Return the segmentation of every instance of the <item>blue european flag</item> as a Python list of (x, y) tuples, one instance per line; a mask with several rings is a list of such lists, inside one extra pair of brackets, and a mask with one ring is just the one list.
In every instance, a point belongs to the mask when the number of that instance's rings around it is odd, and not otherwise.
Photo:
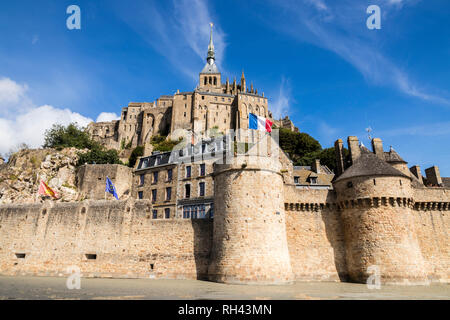
[(115, 186), (109, 178), (110, 177), (106, 177), (106, 187), (105, 192), (112, 194), (118, 201), (119, 199), (116, 190)]

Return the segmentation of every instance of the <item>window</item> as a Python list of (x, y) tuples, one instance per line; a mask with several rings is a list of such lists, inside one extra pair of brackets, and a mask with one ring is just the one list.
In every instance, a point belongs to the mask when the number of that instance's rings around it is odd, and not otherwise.
[(198, 217), (198, 207), (196, 206), (192, 206), (191, 209), (191, 218), (193, 219), (197, 219)]
[(317, 177), (310, 177), (310, 183), (313, 184), (317, 184)]
[(140, 179), (139, 183), (141, 184), (139, 184), (140, 186), (144, 185), (145, 179), (145, 175), (143, 174), (141, 175), (140, 175), (139, 179)]
[(294, 177), (294, 182), (295, 184), (299, 184), (299, 177), (297, 176)]
[(185, 198), (190, 198), (190, 194), (191, 188), (190, 189), (191, 185), (190, 184), (186, 184), (185, 187)]
[(168, 182), (172, 181), (172, 176), (173, 172), (172, 169), (168, 169), (167, 172), (167, 181), (170, 181)]
[(200, 176), (204, 176), (206, 175), (206, 171), (205, 164), (200, 164)]
[(153, 210), (152, 213), (152, 217), (153, 219), (157, 219), (158, 214), (157, 211), (158, 210)]
[(143, 199), (143, 191), (139, 191), (138, 194), (138, 199)]
[(204, 204), (200, 205), (199, 204), (199, 209), (198, 218), (201, 219), (205, 219), (206, 217), (206, 209)]
[[(202, 100), (206, 99), (204, 98), (206, 97), (202, 96)], [(206, 83), (205, 82), (205, 84), (206, 84)]]
[(171, 193), (172, 189), (171, 187), (167, 187), (166, 190), (166, 200), (169, 201), (171, 200)]
[(152, 202), (155, 203), (157, 199), (157, 189), (153, 189), (152, 192)]
[(347, 188), (352, 188), (353, 186), (352, 182), (350, 180), (347, 184)]
[(170, 208), (165, 208), (165, 218), (168, 219), (170, 218)]
[(199, 185), (199, 196), (203, 197), (205, 194), (205, 182), (200, 182)]
[(186, 112), (184, 112), (184, 117), (186, 117)]
[(191, 166), (186, 166), (186, 178), (190, 178), (191, 176)]
[(214, 204), (211, 204), (210, 207), (209, 213), (209, 217), (212, 218), (214, 217)]
[(153, 173), (153, 182), (151, 183), (156, 184), (158, 181), (158, 171), (154, 172)]
[(190, 217), (190, 206), (184, 206), (183, 209), (183, 218), (185, 219), (189, 219)]
[(204, 142), (202, 145), (202, 153), (205, 153), (206, 149), (206, 145)]

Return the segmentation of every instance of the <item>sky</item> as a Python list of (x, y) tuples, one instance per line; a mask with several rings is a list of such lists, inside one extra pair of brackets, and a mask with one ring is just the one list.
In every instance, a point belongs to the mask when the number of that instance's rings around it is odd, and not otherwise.
[[(205, 63), (209, 38), (209, 23), (213, 21), (216, 61), (224, 79), (239, 80), (242, 70), (249, 82), (269, 99), (269, 108), (276, 117), (288, 115), (299, 129), (317, 139), (324, 148), (331, 147), (336, 139), (356, 134), (365, 146), (371, 146), (366, 128), (372, 128), (370, 134), (383, 140), (385, 151), (391, 146), (407, 161), (409, 166), (420, 165), (422, 169), (438, 165), (442, 176), (450, 176), (450, 4), (449, 0), (254, 0), (235, 0), (219, 1), (193, 0), (165, 1), (133, 0), (26, 1), (18, 0), (0, 3), (0, 154), (5, 154), (21, 143), (38, 148), (43, 142), (44, 131), (56, 123), (66, 124), (76, 122), (83, 126), (92, 121), (107, 121), (115, 119), (129, 102), (153, 102), (160, 96), (181, 91), (192, 91), (197, 85), (198, 75)], [(68, 30), (66, 22), (70, 15), (65, 10), (74, 3), (81, 9), (81, 29)], [(380, 9), (381, 29), (368, 29), (366, 22), (371, 14), (366, 12), (369, 5), (378, 5)]]

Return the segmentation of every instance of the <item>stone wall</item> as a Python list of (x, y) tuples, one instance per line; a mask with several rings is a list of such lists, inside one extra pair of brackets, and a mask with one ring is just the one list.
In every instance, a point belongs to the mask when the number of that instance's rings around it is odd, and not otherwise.
[(191, 279), (204, 278), (208, 265), (212, 235), (212, 220), (177, 220), (151, 219), (151, 204), (147, 201), (130, 201), (87, 201), (75, 203), (55, 203), (47, 202), (43, 205), (8, 205), (0, 206), (0, 273), (7, 275), (24, 275), (61, 276), (66, 274), (67, 266), (79, 266), (84, 277), (145, 277), (180, 279), (187, 278)]
[(112, 194), (105, 194), (106, 184), (106, 177), (109, 177), (115, 186), (119, 199), (126, 199), (131, 195), (132, 183), (132, 169), (123, 165), (111, 164), (87, 164), (89, 165), (84, 165), (78, 168), (77, 175), (77, 185), (81, 199), (87, 199), (98, 200), (105, 199), (110, 200), (114, 198)]
[(289, 251), (291, 259), (291, 264), (296, 280), (307, 281), (345, 281), (347, 277), (347, 271), (345, 257), (345, 251), (343, 230), (339, 212), (335, 203), (335, 197), (334, 193), (327, 190), (312, 190), (296, 189), (294, 185), (285, 185), (284, 190), (285, 197), (286, 227)]
[(421, 251), (425, 261), (425, 269), (429, 279), (438, 282), (450, 282), (450, 243), (449, 239), (450, 213), (450, 190), (442, 188), (422, 188), (413, 190), (415, 203), (414, 209), (414, 219), (415, 229), (417, 233)]

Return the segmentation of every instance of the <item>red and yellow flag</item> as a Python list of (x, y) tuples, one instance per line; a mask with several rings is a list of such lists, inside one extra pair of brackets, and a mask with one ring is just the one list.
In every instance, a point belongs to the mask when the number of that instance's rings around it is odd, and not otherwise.
[(50, 196), (56, 199), (57, 197), (57, 196), (56, 192), (49, 187), (42, 179), (41, 181), (38, 192), (40, 195), (49, 196)]

